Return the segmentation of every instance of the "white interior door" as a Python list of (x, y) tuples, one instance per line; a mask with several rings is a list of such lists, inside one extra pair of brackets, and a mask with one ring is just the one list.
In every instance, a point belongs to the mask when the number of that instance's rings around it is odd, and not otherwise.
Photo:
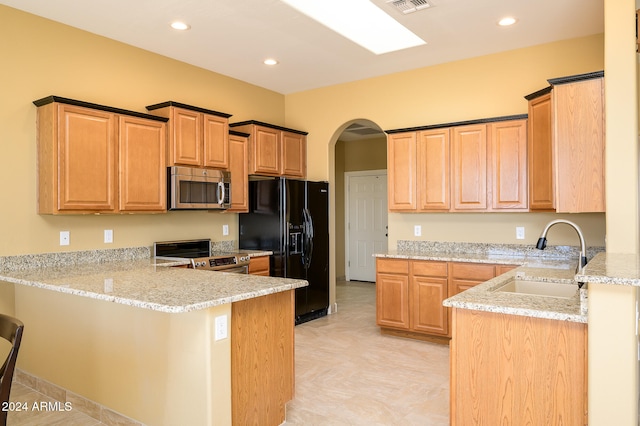
[(346, 197), (346, 253), (345, 274), (347, 280), (370, 281), (375, 282), (375, 260), (373, 253), (387, 250), (387, 179), (386, 170), (373, 170), (375, 171), (352, 172), (345, 173)]

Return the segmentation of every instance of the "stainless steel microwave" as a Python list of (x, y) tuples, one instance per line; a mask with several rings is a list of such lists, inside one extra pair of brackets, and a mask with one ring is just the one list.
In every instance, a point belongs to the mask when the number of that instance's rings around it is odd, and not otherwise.
[(168, 202), (169, 210), (217, 210), (229, 208), (231, 199), (230, 190), (230, 173), (226, 171), (189, 167), (178, 166), (168, 167)]

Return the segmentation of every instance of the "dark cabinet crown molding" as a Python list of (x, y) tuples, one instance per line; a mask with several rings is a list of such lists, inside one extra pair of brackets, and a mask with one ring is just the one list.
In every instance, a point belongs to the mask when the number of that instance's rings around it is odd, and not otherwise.
[(235, 127), (247, 125), (259, 125), (261, 126), (289, 132), (304, 135), (308, 135), (308, 132), (298, 130), (284, 127), (255, 120), (242, 121), (244, 122), (233, 123), (228, 126)]
[(598, 72), (593, 72), (582, 74), (557, 78), (550, 79), (546, 80), (552, 85), (557, 85), (564, 84), (593, 79), (600, 78), (604, 77), (604, 71), (596, 71)]
[(87, 102), (66, 98), (54, 95), (50, 96), (33, 101), (34, 105), (40, 107), (54, 102), (88, 108), (124, 115), (133, 116), (146, 119), (164, 122), (168, 122), (168, 118), (155, 116), (153, 115), (113, 107)]
[(528, 114), (517, 114), (519, 115), (502, 116), (498, 117), (477, 119), (464, 121), (445, 123), (398, 129), (384, 130), (386, 134), (400, 133), (418, 131), (438, 129), (440, 128), (455, 127), (467, 125), (481, 124), (504, 121), (519, 120), (528, 118)]
[(146, 109), (149, 111), (166, 107), (172, 106), (180, 108), (217, 116), (225, 118), (229, 118), (233, 115), (203, 108), (182, 103), (173, 101), (164, 102), (147, 106)]

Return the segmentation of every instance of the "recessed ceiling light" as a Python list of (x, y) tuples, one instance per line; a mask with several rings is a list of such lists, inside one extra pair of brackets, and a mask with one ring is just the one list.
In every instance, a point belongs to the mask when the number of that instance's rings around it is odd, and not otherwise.
[(171, 25), (172, 28), (177, 30), (181, 30), (181, 31), (190, 29), (190, 25), (180, 21), (174, 21), (176, 22), (172, 22)]
[(266, 59), (262, 62), (266, 65), (277, 65), (279, 63), (276, 59), (268, 58), (269, 59)]
[(343, 36), (376, 54), (381, 54), (426, 44), (427, 43), (398, 22), (369, 0), (324, 0), (320, 1), (298, 0), (281, 0), (295, 9)]
[(501, 26), (509, 26), (514, 24), (518, 21), (515, 18), (511, 17), (506, 17), (504, 18), (503, 18), (497, 23)]

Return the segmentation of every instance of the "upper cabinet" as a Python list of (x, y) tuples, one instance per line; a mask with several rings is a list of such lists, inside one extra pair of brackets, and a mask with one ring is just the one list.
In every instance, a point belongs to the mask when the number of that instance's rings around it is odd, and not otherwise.
[(240, 213), (249, 211), (248, 196), (248, 139), (249, 135), (244, 133), (234, 131), (230, 131), (229, 138), (229, 154), (230, 164), (229, 169), (231, 176), (231, 204), (227, 212), (233, 212)]
[(231, 124), (232, 129), (238, 131), (249, 134), (249, 174), (258, 175), (295, 177), (296, 178), (306, 178), (306, 132), (295, 130), (257, 121), (248, 121)]
[(147, 106), (147, 110), (152, 114), (169, 119), (168, 166), (181, 165), (210, 168), (223, 169), (229, 169), (229, 153), (228, 140), (229, 128), (228, 119), (232, 115), (171, 101), (158, 104)]
[(603, 72), (586, 74), (549, 80), (551, 87), (527, 96), (532, 124), (530, 131), (529, 165), (531, 185), (531, 210), (552, 210), (565, 213), (590, 212), (605, 212), (605, 185), (604, 162), (605, 139), (604, 130), (604, 97)]
[(134, 112), (53, 96), (34, 101), (37, 107), (38, 167), (38, 214), (114, 213), (125, 212), (166, 212), (166, 169), (165, 165), (166, 119)]
[(527, 138), (526, 130), (527, 126), (526, 116), (512, 116), (501, 118), (482, 120), (473, 123), (445, 126), (440, 125), (415, 131), (388, 131), (388, 166), (389, 210), (401, 212), (476, 211), (523, 211), (527, 209), (527, 164), (526, 160)]

